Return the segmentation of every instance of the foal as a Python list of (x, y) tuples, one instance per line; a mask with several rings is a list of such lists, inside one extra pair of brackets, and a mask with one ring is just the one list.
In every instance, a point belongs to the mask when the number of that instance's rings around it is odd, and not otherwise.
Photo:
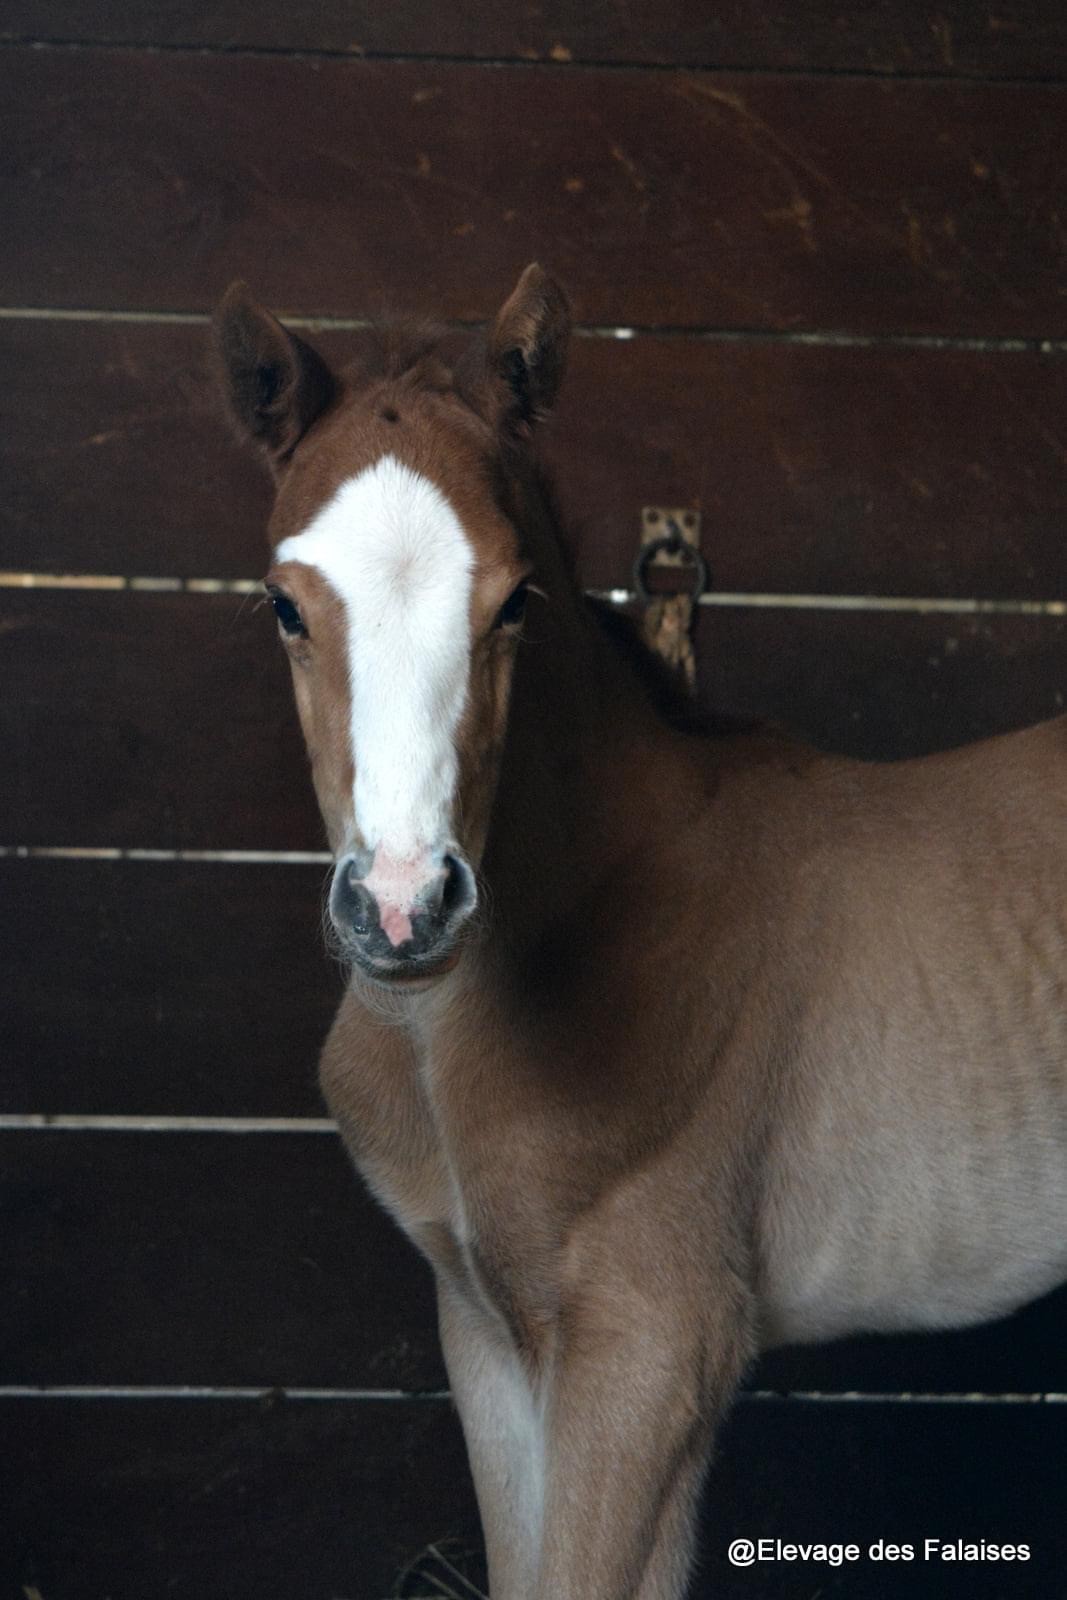
[(450, 361), (435, 336), (371, 331), (341, 377), (234, 285), (218, 310), (217, 331), (231, 407), (272, 463), (277, 488), (268, 579), (335, 862), (329, 916), (353, 975), (322, 1056), (322, 1086), (362, 1176), (434, 1267), (443, 1347), (467, 1442), (486, 1536), (493, 1600), (678, 1600), (687, 1586), (695, 1503), (717, 1422), (750, 1358), (771, 1345), (870, 1330), (964, 1325), (1006, 1312), (1067, 1276), (1067, 719), (925, 760), (878, 766), (829, 757), (767, 731), (698, 738), (663, 720), (633, 665), (572, 584), (529, 438), (560, 385), (570, 318), (559, 287), (531, 266), (483, 338)]

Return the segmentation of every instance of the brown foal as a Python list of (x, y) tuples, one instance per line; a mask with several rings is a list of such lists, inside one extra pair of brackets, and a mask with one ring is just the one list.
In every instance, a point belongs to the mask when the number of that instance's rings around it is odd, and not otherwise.
[(322, 1087), (360, 1173), (434, 1268), (445, 1360), (466, 1436), (487, 1543), (492, 1600), (677, 1600), (686, 1591), (696, 1499), (717, 1423), (748, 1361), (767, 1346), (867, 1330), (959, 1326), (1006, 1312), (1067, 1276), (1067, 720), (921, 760), (877, 766), (826, 756), (767, 729), (695, 736), (662, 714), (641, 671), (572, 581), (530, 441), (561, 380), (570, 316), (558, 285), (531, 266), (486, 334), (453, 357), (434, 331), (370, 329), (340, 376), (234, 285), (218, 310), (217, 334), (231, 407), (274, 468), (272, 594), (335, 863), (329, 916), (352, 976), (321, 1060)]

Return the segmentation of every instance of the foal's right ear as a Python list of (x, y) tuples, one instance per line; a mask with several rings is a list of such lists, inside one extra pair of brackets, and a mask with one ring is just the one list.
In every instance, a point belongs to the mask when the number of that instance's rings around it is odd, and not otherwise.
[(284, 328), (281, 323), (254, 300), (243, 282), (234, 282), (226, 292), (215, 313), (213, 326), (224, 391), (232, 412), (243, 431), (264, 447), (274, 467), (283, 465), (313, 422), (332, 401), (338, 384), (324, 361), (313, 348)]

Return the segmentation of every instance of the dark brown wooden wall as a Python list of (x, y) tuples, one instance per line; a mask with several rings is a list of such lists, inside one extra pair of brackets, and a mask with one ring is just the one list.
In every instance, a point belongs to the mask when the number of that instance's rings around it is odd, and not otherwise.
[[(251, 597), (222, 586), (260, 573), (267, 487), (222, 424), (209, 380), (204, 313), (235, 274), (342, 357), (354, 323), (392, 304), (472, 324), (491, 314), (526, 261), (537, 256), (568, 283), (580, 322), (568, 387), (546, 441), (584, 582), (627, 589), (644, 503), (698, 506), (717, 604), (702, 609), (695, 641), (704, 702), (780, 717), (825, 746), (879, 759), (931, 750), (1055, 713), (1067, 697), (1067, 13), (1052, 0), (986, 6), (889, 0), (874, 6), (654, 0), (323, 0), (318, 4), (11, 0), (0, 16), (0, 646), (2, 1045), (0, 1078), (0, 1582), (29, 1600), (144, 1600), (144, 1596), (385, 1600), (405, 1564), (434, 1539), (476, 1542), (471, 1493), (437, 1351), (426, 1271), (352, 1179), (316, 1094), (313, 1065), (340, 983), (318, 946), (323, 843), (271, 626)], [(945, 1595), (1051, 1600), (1064, 1592), (1063, 1454), (1067, 1389), (1063, 1293), (1001, 1326), (937, 1339), (867, 1340), (767, 1359), (730, 1423), (708, 1496), (700, 1596)], [(914, 1540), (929, 1535), (1031, 1541), (1035, 1559), (1016, 1568), (731, 1572), (723, 1554), (731, 1535)]]

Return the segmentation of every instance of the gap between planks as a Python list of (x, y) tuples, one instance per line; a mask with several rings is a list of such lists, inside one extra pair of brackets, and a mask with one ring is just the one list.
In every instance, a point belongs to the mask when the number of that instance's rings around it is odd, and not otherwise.
[[(1067, 355), (1067, 339), (1039, 336), (982, 336), (914, 333), (905, 331), (860, 334), (846, 330), (823, 329), (785, 330), (654, 324), (615, 325), (578, 324), (572, 329), (575, 337), (628, 341), (638, 338), (674, 339), (733, 344), (779, 344), (806, 347), (893, 348), (1011, 354)], [(148, 309), (0, 306), (0, 321), (39, 321), (208, 326), (212, 319), (208, 312)], [(283, 310), (281, 314), (289, 326), (312, 332), (351, 332), (372, 326), (371, 319), (329, 315), (299, 314)], [(485, 326), (484, 320), (445, 320), (443, 326), (455, 332), (475, 331)]]
[(325, 1117), (286, 1117), (128, 1114), (65, 1114), (0, 1112), (0, 1131), (37, 1131), (225, 1134), (230, 1135), (263, 1134), (284, 1134), (337, 1135), (339, 1126), (333, 1119)]
[(544, 72), (633, 73), (733, 78), (768, 77), (934, 84), (950, 86), (1042, 86), (1060, 88), (1067, 86), (1065, 72), (998, 74), (979, 71), (932, 69), (897, 69), (872, 66), (831, 67), (748, 64), (726, 65), (712, 61), (694, 62), (621, 58), (577, 57), (562, 43), (540, 54), (477, 56), (462, 52), (421, 52), (352, 47), (272, 45), (191, 41), (158, 41), (10, 34), (0, 39), (0, 49), (8, 51), (102, 52), (237, 57), (424, 66), (455, 66), (486, 70), (513, 69)]
[(334, 865), (335, 858), (329, 851), (289, 851), (242, 849), (176, 849), (62, 846), (34, 846), (0, 846), (0, 859), (41, 859), (103, 861), (180, 862), (222, 863), (245, 865)]
[[(1067, 617), (1067, 599), (990, 599), (963, 597), (854, 595), (731, 591), (707, 591), (698, 596), (699, 606), (721, 609), (772, 609), (853, 612), (892, 612), (923, 615), (1005, 615)], [(128, 576), (113, 574), (71, 574), (17, 571), (0, 571), (0, 589), (31, 589), (72, 591), (249, 595), (263, 593), (262, 580), (247, 578), (230, 579)], [(585, 589), (586, 596), (620, 607), (638, 603), (639, 597), (635, 590), (619, 587)]]
[[(278, 1400), (347, 1403), (384, 1402), (450, 1402), (452, 1397), (449, 1390), (350, 1389), (317, 1387), (186, 1386), (155, 1386), (21, 1385), (0, 1385), (0, 1399), (159, 1400), (226, 1400), (252, 1402)], [(931, 1405), (1067, 1405), (1067, 1394), (1058, 1392), (1022, 1393), (972, 1393), (742, 1390), (737, 1398), (740, 1403), (799, 1402), (815, 1405), (842, 1404), (870, 1405), (896, 1403)]]

